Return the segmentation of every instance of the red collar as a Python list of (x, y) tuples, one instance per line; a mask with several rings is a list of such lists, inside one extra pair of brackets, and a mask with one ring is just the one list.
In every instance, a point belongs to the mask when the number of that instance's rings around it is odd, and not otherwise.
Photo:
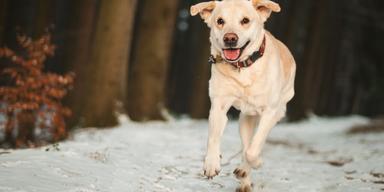
[(211, 64), (216, 64), (214, 63), (225, 61), (225, 62), (230, 64), (236, 68), (237, 68), (240, 70), (241, 68), (245, 68), (251, 66), (256, 61), (264, 55), (266, 40), (265, 35), (262, 42), (262, 43), (259, 49), (251, 54), (246, 60), (242, 61), (233, 62), (229, 62), (218, 56), (215, 58), (212, 54), (209, 58), (208, 63)]

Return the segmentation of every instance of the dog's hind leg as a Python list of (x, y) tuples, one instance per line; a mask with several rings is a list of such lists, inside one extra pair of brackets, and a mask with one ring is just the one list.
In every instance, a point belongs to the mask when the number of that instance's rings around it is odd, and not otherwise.
[(242, 141), (243, 152), (242, 155), (242, 161), (239, 166), (235, 169), (233, 173), (234, 173), (236, 177), (240, 182), (240, 187), (236, 191), (243, 192), (251, 191), (252, 188), (251, 173), (252, 168), (248, 163), (246, 159), (246, 152), (251, 144), (251, 140), (253, 136), (255, 127), (258, 122), (259, 118), (258, 116), (250, 116), (242, 113), (240, 114), (239, 123), (239, 128), (240, 134)]
[(275, 110), (266, 110), (261, 116), (257, 131), (255, 135), (253, 137), (250, 145), (245, 154), (246, 159), (250, 165), (254, 168), (258, 168), (261, 164), (260, 155), (263, 146), (271, 129), (275, 126), (278, 121), (284, 116), (285, 110), (281, 111), (282, 112)]

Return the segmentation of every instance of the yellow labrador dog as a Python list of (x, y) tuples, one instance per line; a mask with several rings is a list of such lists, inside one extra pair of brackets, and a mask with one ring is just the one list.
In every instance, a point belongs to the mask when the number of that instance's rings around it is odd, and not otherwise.
[[(227, 121), (227, 111), (232, 106), (241, 111), (240, 118), (240, 131), (243, 147), (243, 161), (234, 172), (241, 185), (236, 191), (251, 191), (251, 169), (259, 167), (261, 163), (260, 154), (268, 134), (278, 121), (285, 116), (286, 106), (294, 95), (294, 82), (296, 66), (294, 59), (287, 47), (264, 29), (264, 24), (272, 12), (280, 12), (280, 5), (269, 0), (225, 0), (221, 1), (202, 2), (191, 7), (191, 15), (200, 15), (210, 28), (211, 56), (209, 60), (212, 65), (212, 74), (209, 84), (209, 94), (211, 101), (211, 107), (209, 117), (209, 134), (207, 152), (204, 165), (204, 175), (211, 179), (220, 172), (220, 140)], [(254, 133), (256, 125), (258, 131)]]

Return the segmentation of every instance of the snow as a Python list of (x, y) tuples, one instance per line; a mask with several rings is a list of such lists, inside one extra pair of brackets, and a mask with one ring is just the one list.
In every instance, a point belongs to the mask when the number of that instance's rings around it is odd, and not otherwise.
[[(202, 166), (205, 153), (208, 123), (203, 120), (199, 121), (187, 119), (183, 119), (167, 122), (135, 123), (121, 117), (121, 126), (115, 128), (99, 130), (90, 128), (74, 131), (72, 139), (58, 144), (35, 149), (0, 151), (0, 192), (9, 192), (144, 192), (148, 191), (163, 192), (183, 191), (182, 192), (234, 191), (238, 184), (232, 173), (240, 160), (239, 156), (234, 157), (241, 149), (240, 140), (236, 121), (231, 121), (227, 127), (222, 140), (223, 165), (221, 174), (212, 180), (205, 179), (202, 175)], [(345, 134), (352, 125), (367, 123), (368, 119), (361, 117), (349, 117), (332, 119), (328, 118), (312, 117), (308, 120), (297, 123), (283, 123), (274, 128), (263, 151), (263, 157), (264, 165), (260, 169), (253, 171), (254, 191), (270, 192), (285, 191), (299, 192), (358, 191), (384, 191), (384, 134), (372, 133), (351, 135)]]

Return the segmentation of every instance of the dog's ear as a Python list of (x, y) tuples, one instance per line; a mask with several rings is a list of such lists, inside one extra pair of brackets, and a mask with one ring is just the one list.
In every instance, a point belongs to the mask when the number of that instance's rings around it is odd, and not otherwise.
[(200, 14), (201, 17), (206, 23), (210, 16), (211, 16), (212, 12), (216, 6), (216, 2), (215, 1), (212, 1), (208, 2), (204, 2), (191, 6), (190, 11), (191, 15), (194, 16), (198, 14)]
[(272, 12), (280, 12), (281, 8), (280, 8), (279, 4), (276, 3), (272, 1), (268, 0), (252, 0), (252, 3), (256, 10), (260, 15), (262, 18), (264, 23), (268, 18), (269, 18)]

